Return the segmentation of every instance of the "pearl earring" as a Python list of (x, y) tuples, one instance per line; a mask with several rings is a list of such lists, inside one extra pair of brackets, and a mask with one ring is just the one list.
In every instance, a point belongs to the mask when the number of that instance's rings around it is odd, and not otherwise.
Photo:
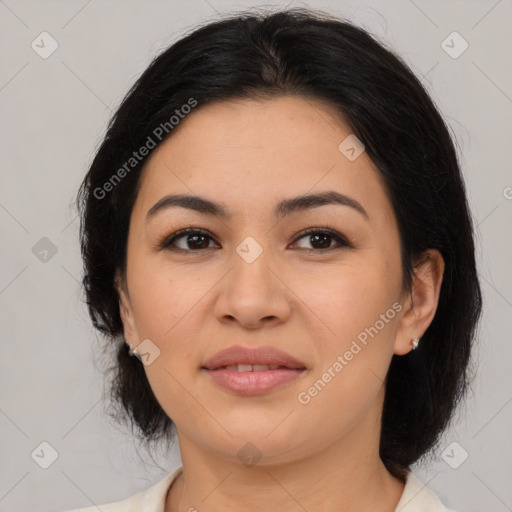
[(418, 338), (414, 338), (410, 340), (412, 341), (411, 342), (412, 350), (415, 350), (417, 347), (419, 343), (419, 339)]
[(132, 356), (136, 355), (135, 356), (139, 357), (138, 353), (137, 352), (137, 348), (136, 346), (134, 350), (133, 347), (127, 340), (126, 343), (129, 347), (129, 355)]

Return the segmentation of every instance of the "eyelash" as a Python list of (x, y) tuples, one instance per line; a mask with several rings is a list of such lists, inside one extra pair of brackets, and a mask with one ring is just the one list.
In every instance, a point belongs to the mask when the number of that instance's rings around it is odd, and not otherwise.
[[(309, 253), (326, 253), (334, 250), (338, 250), (344, 248), (354, 248), (353, 244), (345, 237), (333, 229), (326, 227), (319, 227), (317, 228), (308, 228), (304, 230), (295, 238), (294, 243), (308, 235), (317, 234), (321, 234), (326, 235), (336, 241), (340, 245), (337, 247), (332, 247), (325, 249), (300, 249)], [(183, 253), (196, 253), (211, 249), (211, 248), (193, 250), (187, 249), (183, 249), (175, 247), (171, 247), (175, 241), (187, 235), (202, 235), (215, 241), (208, 231), (200, 228), (189, 227), (178, 231), (169, 236), (163, 237), (158, 243), (158, 248)]]

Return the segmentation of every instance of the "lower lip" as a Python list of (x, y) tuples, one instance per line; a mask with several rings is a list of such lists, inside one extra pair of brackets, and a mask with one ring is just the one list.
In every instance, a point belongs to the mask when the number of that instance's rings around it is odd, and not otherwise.
[(265, 393), (279, 386), (292, 381), (296, 379), (304, 373), (305, 369), (282, 369), (241, 372), (224, 369), (216, 370), (205, 370), (210, 376), (214, 382), (224, 388), (228, 389), (241, 395), (256, 395)]

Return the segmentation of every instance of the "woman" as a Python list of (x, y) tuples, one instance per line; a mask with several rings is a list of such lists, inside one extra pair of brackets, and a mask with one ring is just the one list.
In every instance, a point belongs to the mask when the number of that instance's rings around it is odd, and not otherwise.
[(81, 188), (79, 198), (85, 291), (92, 322), (118, 350), (112, 394), (147, 443), (177, 435), (183, 465), (146, 491), (101, 508), (105, 511), (281, 510), (402, 512), (447, 511), (439, 499), (412, 474), (409, 467), (435, 446), (465, 392), (470, 351), (481, 308), (481, 294), (476, 271), (472, 225), (455, 149), (443, 120), (420, 83), (402, 61), (363, 30), (319, 12), (295, 9), (271, 14), (244, 13), (198, 28), (158, 56), (133, 86), (116, 113)]

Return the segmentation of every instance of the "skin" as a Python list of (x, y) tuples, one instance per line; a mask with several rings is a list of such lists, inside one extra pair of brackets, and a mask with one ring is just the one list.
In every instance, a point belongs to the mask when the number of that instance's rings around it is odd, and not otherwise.
[[(176, 425), (184, 471), (167, 494), (165, 512), (189, 511), (279, 510), (294, 511), (394, 512), (405, 484), (391, 475), (379, 458), (380, 421), (384, 395), (384, 380), (393, 354), (403, 355), (411, 351), (411, 338), (420, 338), (434, 317), (445, 265), (439, 251), (428, 251), (426, 261), (416, 270), (411, 291), (403, 290), (399, 233), (394, 212), (377, 169), (365, 152), (351, 162), (337, 148), (351, 132), (347, 125), (316, 100), (290, 96), (269, 100), (244, 100), (220, 102), (195, 109), (148, 159), (130, 222), (126, 274), (117, 280), (125, 339), (135, 346), (147, 338), (159, 348), (160, 356), (144, 368), (157, 400)], [(220, 350), (237, 344), (250, 347), (270, 344), (290, 354), (308, 367), (301, 377), (263, 395), (246, 397), (218, 388), (200, 368), (206, 359)], [(403, 307), (308, 404), (299, 403), (297, 394), (308, 389), (348, 349), (359, 333), (371, 326), (397, 302)], [(348, 206), (331, 204), (277, 219), (272, 212), (276, 203), (285, 198), (334, 190), (360, 202), (368, 217)], [(221, 219), (179, 207), (165, 209), (146, 220), (147, 211), (160, 199), (170, 193), (195, 194), (222, 204), (233, 213), (232, 219)], [(159, 240), (189, 226), (207, 230), (212, 238), (187, 241), (187, 235), (175, 241), (174, 246), (189, 252), (180, 253), (158, 247)], [(302, 229), (327, 227), (348, 238), (354, 247), (340, 246), (335, 239), (317, 240), (301, 233)], [(249, 264), (235, 250), (250, 235), (264, 251)], [(249, 441), (262, 456), (254, 466), (248, 467), (236, 454)]]

